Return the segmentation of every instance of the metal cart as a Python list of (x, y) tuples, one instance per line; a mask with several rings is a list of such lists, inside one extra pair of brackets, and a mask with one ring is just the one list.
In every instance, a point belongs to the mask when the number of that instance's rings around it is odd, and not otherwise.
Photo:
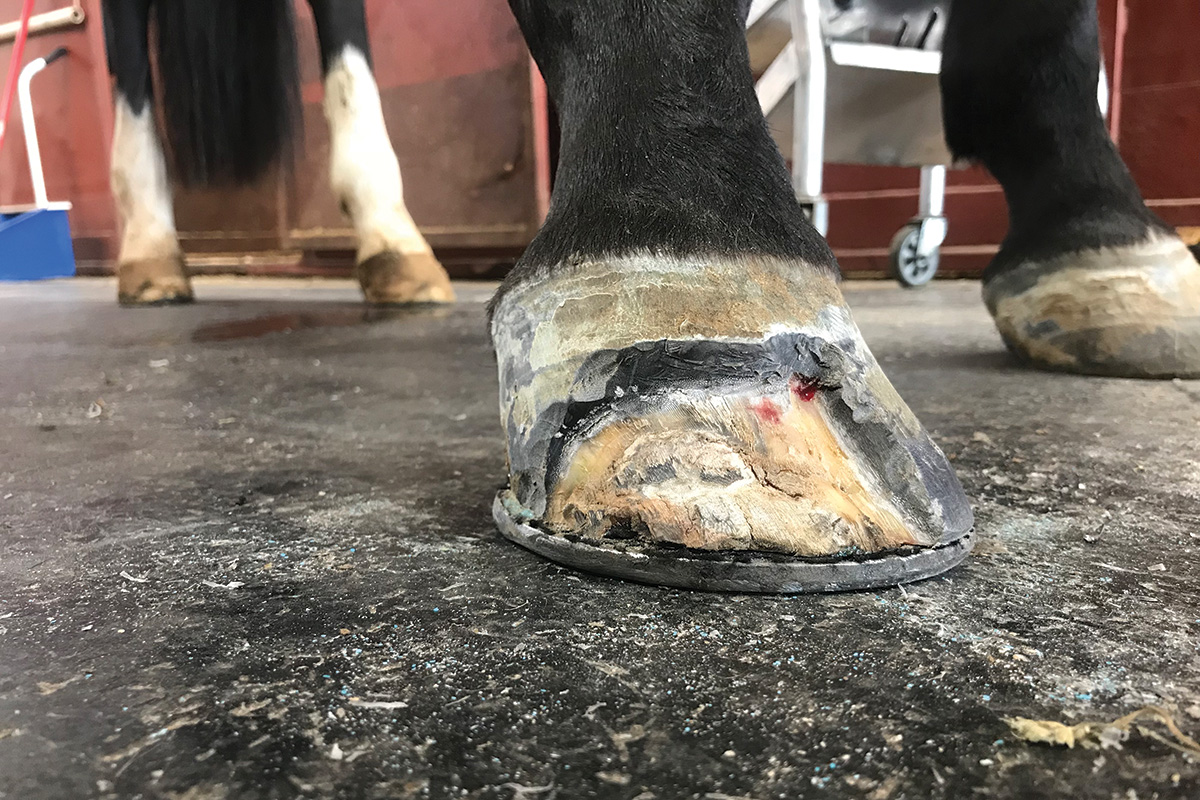
[(947, 222), (943, 212), (947, 167), (952, 159), (944, 140), (938, 79), (941, 62), (940, 48), (949, 0), (752, 0), (747, 25), (753, 60), (756, 49), (777, 47), (782, 33), (791, 34), (756, 83), (758, 98), (784, 156), (791, 160), (796, 195), (823, 236), (828, 230), (828, 205), (822, 194), (822, 169), (824, 162), (921, 167), (918, 213), (892, 239), (889, 258), (892, 274), (905, 286), (920, 286), (930, 281), (938, 269), (939, 249), (946, 237)]

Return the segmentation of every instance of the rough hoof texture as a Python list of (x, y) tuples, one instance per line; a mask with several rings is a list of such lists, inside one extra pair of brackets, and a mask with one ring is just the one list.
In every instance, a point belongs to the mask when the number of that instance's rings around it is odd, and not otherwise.
[(432, 253), (401, 253), (393, 251), (384, 251), (368, 258), (356, 266), (356, 273), (367, 303), (389, 305), (427, 303), (452, 303), (456, 299), (448, 275)]
[(118, 264), (118, 300), (122, 306), (145, 306), (186, 303), (192, 302), (194, 298), (182, 255), (178, 254), (170, 257), (136, 260)]
[(1178, 238), (1157, 233), (1143, 244), (1072, 254), (1049, 261), (1024, 263), (986, 280), (983, 291), (985, 301), (1008, 348), (1022, 360), (1043, 369), (1112, 376), (1144, 378), (1200, 377), (1200, 264)]
[(635, 541), (590, 540), (579, 537), (555, 535), (518, 521), (516, 500), (506, 489), (498, 494), (493, 505), (493, 518), (504, 537), (540, 555), (570, 567), (606, 576), (654, 585), (708, 591), (774, 593), (825, 593), (880, 588), (915, 582), (941, 574), (964, 561), (974, 547), (974, 537), (969, 533), (950, 543), (932, 548), (910, 548), (858, 558), (805, 559), (764, 553), (695, 551)]
[[(759, 577), (738, 576), (740, 589), (762, 591), (818, 591), (874, 585), (916, 579), (865, 565), (886, 553), (909, 560), (912, 574), (927, 577), (960, 561), (967, 548), (945, 549), (970, 531), (973, 516), (951, 467), (881, 372), (850, 319), (834, 280), (808, 266), (755, 258), (689, 265), (647, 256), (579, 267), (509, 291), (497, 304), (492, 326), (501, 372), (501, 411), (508, 429), (511, 485), (501, 507), (517, 528), (605, 551), (604, 562), (677, 564), (682, 557), (721, 571), (723, 561), (773, 554), (794, 565), (813, 558), (838, 563), (845, 576), (834, 582), (824, 570), (760, 571)], [(640, 580), (701, 588), (734, 588), (734, 584), (710, 585), (715, 575), (687, 569), (675, 577), (656, 567), (658, 574), (622, 575)], [(559, 547), (532, 548), (580, 568), (622, 574)], [(533, 547), (531, 536), (509, 536)]]

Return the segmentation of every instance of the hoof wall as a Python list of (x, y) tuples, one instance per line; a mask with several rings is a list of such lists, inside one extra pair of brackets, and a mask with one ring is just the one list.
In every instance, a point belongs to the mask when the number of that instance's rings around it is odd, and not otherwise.
[(1133, 246), (1076, 254), (1045, 263), (1028, 262), (985, 282), (984, 299), (1008, 348), (1022, 361), (1040, 369), (1117, 377), (1144, 378), (1200, 378), (1200, 265), (1179, 240), (1163, 237)]
[(736, 591), (830, 591), (916, 580), (952, 566), (973, 523), (969, 504), (948, 462), (886, 379), (854, 326), (833, 281), (786, 263), (751, 261), (718, 264), (699, 281), (694, 268), (647, 259), (626, 272), (621, 262), (590, 272), (567, 272), (502, 296), (492, 319), (501, 379), (501, 405), (508, 433), (510, 485), (495, 513), (505, 535), (564, 564), (647, 582)]
[(118, 264), (118, 303), (127, 307), (169, 305), (191, 303), (194, 299), (182, 256), (178, 255), (172, 257), (148, 259)]
[(400, 253), (393, 251), (384, 251), (369, 258), (357, 265), (355, 270), (367, 303), (378, 305), (443, 304), (455, 302), (455, 295), (450, 280), (444, 269), (432, 253)]
[(520, 508), (507, 489), (500, 492), (493, 503), (493, 517), (503, 537), (563, 566), (608, 577), (661, 586), (705, 591), (784, 594), (825, 593), (882, 588), (923, 580), (943, 573), (964, 562), (975, 544), (971, 532), (952, 542), (929, 548), (912, 547), (851, 558), (806, 558), (748, 551), (704, 551), (629, 540), (595, 540), (551, 534), (518, 519), (510, 509)]

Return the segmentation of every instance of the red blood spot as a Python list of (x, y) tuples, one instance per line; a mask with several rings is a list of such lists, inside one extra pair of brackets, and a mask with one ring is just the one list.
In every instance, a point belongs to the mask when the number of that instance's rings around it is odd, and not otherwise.
[(782, 418), (782, 415), (778, 407), (770, 400), (765, 398), (750, 405), (751, 410), (762, 420), (773, 424), (779, 424)]
[(813, 400), (819, 388), (817, 383), (802, 376), (797, 374), (790, 379), (789, 384), (792, 393), (799, 399), (805, 402)]

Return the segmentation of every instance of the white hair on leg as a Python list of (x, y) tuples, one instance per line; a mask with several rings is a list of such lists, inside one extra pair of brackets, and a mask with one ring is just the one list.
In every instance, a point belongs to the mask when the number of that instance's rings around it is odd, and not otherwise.
[(119, 289), (121, 302), (140, 303), (189, 300), (191, 291), (185, 272), (176, 232), (171, 192), (163, 149), (158, 136), (151, 107), (148, 103), (136, 113), (124, 96), (118, 93), (115, 103), (115, 119), (111, 171), (111, 185), (123, 226), (118, 261)]

